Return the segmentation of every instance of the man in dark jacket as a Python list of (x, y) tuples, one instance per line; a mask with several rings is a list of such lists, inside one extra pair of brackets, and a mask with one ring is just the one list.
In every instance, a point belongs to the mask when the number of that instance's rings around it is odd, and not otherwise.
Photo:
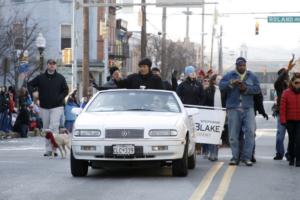
[[(176, 76), (175, 77), (172, 73), (172, 85), (168, 82), (170, 81), (165, 80), (161, 81), (163, 82), (163, 88), (166, 90), (171, 90), (176, 91), (177, 85), (178, 87)], [(159, 76), (161, 79), (161, 70), (159, 68), (155, 67), (154, 66), (151, 70), (153, 74)]]
[(115, 81), (118, 87), (118, 88), (137, 89), (142, 89), (140, 88), (149, 89), (163, 89), (163, 84), (161, 78), (153, 74), (152, 75), (151, 69), (152, 63), (150, 59), (147, 58), (143, 59), (139, 62), (139, 73), (135, 73), (130, 75), (126, 78), (125, 79), (121, 79), (121, 75), (120, 74), (116, 77)]
[(274, 111), (275, 116), (277, 119), (277, 123), (276, 142), (276, 154), (274, 158), (272, 159), (277, 160), (282, 160), (284, 155), (286, 155), (288, 161), (288, 153), (285, 154), (284, 141), (286, 131), (286, 127), (282, 125), (281, 126), (279, 113), (280, 107), (280, 102), (283, 91), (287, 89), (288, 88), (289, 76), (289, 72), (295, 65), (294, 60), (294, 56), (289, 62), (288, 67), (287, 69), (283, 68), (278, 71), (278, 77), (274, 84), (274, 87), (276, 91), (277, 97), (276, 107)]
[[(68, 88), (65, 78), (60, 74), (56, 71), (56, 61), (50, 58), (47, 62), (47, 70), (42, 74), (36, 77), (28, 83), (28, 89), (32, 92), (34, 88), (37, 88), (39, 96), (40, 104), (40, 115), (42, 119), (43, 123), (43, 129), (51, 129), (54, 134), (59, 134), (59, 126), (61, 117), (64, 111), (64, 99), (68, 94), (69, 89)], [(46, 142), (46, 152), (43, 156), (50, 156), (52, 150), (51, 145), (47, 139)]]

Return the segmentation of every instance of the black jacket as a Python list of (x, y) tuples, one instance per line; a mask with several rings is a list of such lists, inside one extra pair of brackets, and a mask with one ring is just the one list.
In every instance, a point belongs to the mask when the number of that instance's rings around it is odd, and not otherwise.
[(280, 106), (281, 97), (284, 90), (288, 88), (288, 84), (285, 81), (286, 76), (288, 76), (288, 72), (287, 71), (283, 71), (278, 77), (274, 84), (274, 87), (276, 91), (277, 97), (277, 112), (279, 112)]
[(202, 85), (199, 81), (195, 80), (192, 80), (188, 78), (184, 81), (178, 86), (176, 91), (178, 95), (183, 103), (183, 104), (198, 105), (204, 105), (205, 97), (204, 90)]
[(259, 94), (254, 95), (254, 106), (255, 114), (256, 116), (257, 112), (262, 115), (267, 115), (264, 108), (263, 101), (263, 96), (261, 91)]
[(64, 105), (64, 99), (68, 94), (69, 89), (68, 88), (65, 78), (60, 74), (56, 72), (52, 75), (47, 73), (47, 71), (44, 73), (39, 75), (28, 83), (28, 88), (30, 92), (32, 92), (34, 87), (38, 89), (40, 103), (40, 107), (42, 108), (49, 109), (59, 107)]
[(137, 89), (140, 89), (140, 86), (145, 86), (147, 90), (148, 89), (164, 89), (163, 86), (163, 84), (161, 78), (157, 76), (150, 73), (146, 75), (143, 75), (135, 73), (130, 75), (126, 78), (119, 81), (116, 81), (118, 88)]

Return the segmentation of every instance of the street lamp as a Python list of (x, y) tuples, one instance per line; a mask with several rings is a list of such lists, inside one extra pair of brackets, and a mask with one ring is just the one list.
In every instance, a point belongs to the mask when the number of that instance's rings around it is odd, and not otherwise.
[(43, 54), (44, 50), (46, 47), (46, 39), (44, 38), (42, 33), (39, 33), (38, 37), (36, 39), (36, 45), (38, 49), (40, 55), (40, 59), (39, 68), (42, 73), (43, 70), (44, 57)]

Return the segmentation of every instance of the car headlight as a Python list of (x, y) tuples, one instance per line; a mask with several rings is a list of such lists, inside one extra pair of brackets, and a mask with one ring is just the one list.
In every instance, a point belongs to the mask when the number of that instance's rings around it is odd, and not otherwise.
[(101, 131), (99, 130), (75, 130), (74, 132), (74, 136), (79, 137), (99, 137), (101, 135)]
[(149, 132), (149, 136), (154, 136), (152, 137), (159, 136), (177, 136), (178, 132), (177, 134), (177, 130), (167, 129), (159, 129), (155, 130), (150, 130)]

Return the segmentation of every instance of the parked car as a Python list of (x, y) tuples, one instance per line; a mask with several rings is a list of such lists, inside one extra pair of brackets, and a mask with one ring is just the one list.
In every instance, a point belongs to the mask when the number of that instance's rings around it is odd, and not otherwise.
[[(170, 91), (154, 90), (128, 90), (109, 90), (97, 92), (75, 121), (71, 147), (71, 172), (73, 176), (86, 176), (88, 172), (88, 167), (97, 168), (107, 168), (124, 166), (134, 167), (158, 165), (161, 166), (168, 165), (172, 165), (172, 172), (174, 176), (186, 176), (189, 169), (194, 169), (196, 164), (195, 143), (195, 136), (193, 123), (187, 112), (176, 93)], [(75, 108), (75, 112), (79, 113), (81, 111)]]

